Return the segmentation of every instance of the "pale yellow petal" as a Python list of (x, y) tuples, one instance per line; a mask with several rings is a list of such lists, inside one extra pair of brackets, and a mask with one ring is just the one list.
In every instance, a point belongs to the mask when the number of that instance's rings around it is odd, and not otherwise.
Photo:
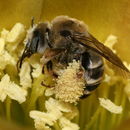
[(76, 123), (72, 123), (71, 121), (64, 117), (61, 117), (59, 121), (60, 125), (62, 129), (63, 130), (79, 130), (80, 129), (78, 125)]
[(121, 106), (118, 106), (108, 99), (100, 98), (99, 99), (100, 105), (112, 113), (119, 114), (121, 114), (123, 109), (122, 108)]
[(116, 53), (116, 50), (113, 49), (114, 46), (117, 42), (117, 37), (113, 35), (109, 35), (106, 40), (104, 44), (112, 50), (113, 50), (114, 53)]
[(49, 126), (45, 125), (45, 123), (41, 120), (35, 120), (34, 124), (36, 129), (39, 130), (52, 130)]
[(10, 78), (8, 74), (7, 74), (3, 76), (0, 83), (0, 93), (1, 91), (0, 96), (0, 100), (3, 101), (5, 100), (6, 96), (8, 96), (12, 99), (18, 101), (19, 103), (23, 103), (26, 99), (27, 91), (23, 89), (19, 86), (13, 82), (9, 80), (11, 79)]
[(45, 96), (52, 96), (54, 93), (54, 88), (47, 88), (45, 91)]
[(19, 101), (17, 102), (22, 103), (26, 101), (27, 91), (22, 88), (16, 84), (12, 82), (11, 82), (9, 86), (7, 87), (6, 92), (9, 97), (14, 100)]
[(0, 38), (0, 54), (3, 54), (5, 45), (5, 40), (2, 38)]
[(15, 61), (14, 57), (13, 57), (6, 51), (5, 51), (1, 54), (0, 55), (0, 63), (3, 63), (1, 64), (0, 65), (0, 69), (5, 69), (6, 65), (11, 64), (12, 65), (16, 65), (16, 61)]
[(8, 34), (7, 33), (6, 41), (10, 43), (17, 43), (21, 42), (21, 41), (25, 35), (25, 29), (24, 25), (20, 23), (16, 23)]
[(31, 71), (30, 64), (28, 62), (24, 62), (22, 65), (22, 66), (20, 70), (19, 77), (20, 75), (20, 85), (22, 85), (22, 87), (26, 89), (30, 87), (31, 87), (32, 79), (31, 78), (31, 74), (30, 76)]
[(5, 39), (5, 41), (9, 32), (7, 29), (3, 28), (1, 32), (1, 38)]
[(6, 48), (10, 51), (15, 51), (13, 50), (17, 49), (17, 47), (21, 42), (22, 44), (22, 42), (24, 38), (26, 33), (25, 34), (25, 29), (24, 25), (20, 23), (16, 23), (11, 30), (7, 35), (6, 39), (5, 39), (7, 42), (8, 43)]
[(10, 84), (10, 79), (8, 75), (7, 74), (3, 76), (0, 82), (0, 100), (3, 102), (6, 98), (7, 94), (6, 89)]
[(37, 78), (38, 77), (42, 74), (42, 65), (41, 65), (37, 63), (36, 65), (35, 63), (35, 68), (34, 66), (32, 74), (33, 78)]
[(38, 111), (34, 110), (35, 111), (31, 111), (29, 115), (30, 115), (31, 119), (32, 117), (33, 119), (39, 121), (37, 120), (44, 122), (42, 123), (47, 124), (51, 126), (54, 124), (54, 123), (52, 119), (52, 116), (50, 114)]

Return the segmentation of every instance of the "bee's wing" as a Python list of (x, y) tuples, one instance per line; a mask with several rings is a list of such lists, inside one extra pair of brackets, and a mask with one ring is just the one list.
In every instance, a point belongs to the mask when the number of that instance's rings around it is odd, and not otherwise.
[(106, 46), (104, 45), (95, 38), (90, 34), (87, 35), (89, 36), (83, 35), (85, 34), (76, 33), (72, 36), (73, 40), (74, 40), (79, 43), (88, 48), (96, 52), (100, 55), (102, 56), (114, 65), (118, 67), (118, 71), (120, 70), (123, 75), (128, 78), (130, 78), (130, 72), (124, 65), (121, 60), (117, 55), (113, 53), (111, 49), (110, 49)]

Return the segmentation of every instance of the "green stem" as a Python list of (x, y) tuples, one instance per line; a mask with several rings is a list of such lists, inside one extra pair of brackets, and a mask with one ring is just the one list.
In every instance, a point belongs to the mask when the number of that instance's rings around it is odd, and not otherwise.
[[(122, 106), (123, 110), (124, 111), (125, 111), (126, 107), (125, 109), (126, 103), (126, 96), (127, 95), (123, 94), (121, 106)], [(118, 119), (117, 122), (117, 127), (119, 125), (123, 118), (124, 112), (123, 112), (122, 113)]]
[(61, 130), (61, 128), (58, 124), (57, 121), (54, 125), (54, 130)]
[(77, 124), (79, 124), (79, 110), (78, 113), (76, 117), (74, 118), (74, 122)]
[(36, 92), (35, 94), (35, 89), (32, 88), (32, 92), (30, 97), (27, 103), (27, 105), (25, 109), (25, 121), (28, 125), (29, 124), (31, 123), (31, 119), (29, 117), (29, 112), (34, 109), (35, 109), (35, 105), (37, 98), (38, 98)]
[(35, 109), (35, 103), (38, 97), (37, 96), (33, 91), (31, 94), (31, 96), (27, 106), (26, 111), (29, 112), (29, 110)]
[(97, 119), (101, 111), (101, 107), (99, 107), (96, 111), (87, 125), (86, 125), (84, 130), (89, 130), (94, 123)]
[(46, 98), (44, 94), (42, 97), (41, 95), (38, 99), (38, 104), (39, 108), (37, 108), (41, 111), (45, 111), (46, 109), (45, 108), (45, 104)]
[(86, 113), (85, 118), (86, 116), (86, 120), (84, 121), (89, 122), (91, 114), (92, 109), (93, 105), (92, 107), (93, 103), (93, 94), (90, 98), (89, 96), (89, 101), (88, 99), (85, 107), (86, 107), (86, 111), (88, 111), (84, 113)]
[(84, 112), (86, 111), (85, 108), (85, 103), (83, 99), (80, 103), (80, 111), (79, 109), (80, 120), (79, 125), (81, 129), (83, 129), (84, 121)]
[(31, 123), (31, 120), (29, 116), (29, 112), (32, 110), (36, 109), (36, 102), (39, 96), (42, 96), (45, 89), (41, 84), (43, 77), (44, 76), (42, 76), (38, 77), (37, 79), (35, 79), (33, 84), (32, 87), (31, 95), (29, 99), (28, 100), (27, 105), (25, 111), (25, 120), (27, 123)]
[(4, 106), (4, 105), (1, 101), (0, 104), (0, 115), (3, 116), (5, 115)]
[[(121, 97), (122, 93), (122, 85), (119, 84), (121, 83), (115, 83), (118, 85), (114, 87), (117, 87), (115, 89), (116, 93), (115, 91), (115, 97), (114, 102), (115, 104), (120, 105), (120, 101), (122, 100), (122, 95)], [(117, 120), (116, 120), (118, 116), (118, 119), (120, 115), (112, 114), (111, 115), (111, 119), (110, 128), (108, 129), (111, 129), (116, 126), (117, 126)]]
[(92, 111), (96, 108), (95, 105), (96, 104), (95, 101), (96, 97), (95, 99), (95, 94), (93, 93), (94, 94), (90, 96), (83, 101), (82, 102), (80, 107), (81, 107), (79, 111), (80, 111), (80, 120), (79, 118), (80, 122), (79, 122), (81, 130), (84, 129), (86, 124), (89, 123), (90, 118), (92, 114)]
[[(107, 111), (103, 108), (102, 107), (102, 112), (100, 114), (100, 121), (99, 130), (101, 130), (105, 129), (105, 127), (106, 123), (105, 125), (106, 119), (106, 113)], [(103, 97), (106, 98), (108, 97), (110, 86), (104, 86), (104, 90)]]
[(8, 97), (7, 96), (6, 103), (6, 116), (7, 120), (9, 120), (10, 122), (11, 118), (11, 99)]
[(98, 116), (93, 125), (92, 129), (90, 130), (98, 130), (99, 128), (99, 116)]

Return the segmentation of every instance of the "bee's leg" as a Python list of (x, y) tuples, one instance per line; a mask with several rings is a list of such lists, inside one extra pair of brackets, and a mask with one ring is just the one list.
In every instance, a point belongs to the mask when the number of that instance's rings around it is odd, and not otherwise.
[[(43, 65), (42, 72), (43, 74), (47, 73), (48, 74), (53, 78), (53, 80), (58, 77), (57, 76), (53, 71), (53, 64), (51, 60), (47, 62), (46, 65), (47, 72), (44, 73), (44, 67)], [(42, 85), (48, 88), (53, 88), (55, 86), (45, 84), (43, 80), (41, 83), (41, 85)]]
[(46, 65), (47, 66), (47, 70), (50, 74), (52, 72), (53, 66), (51, 59), (50, 61), (48, 61)]
[(44, 84), (44, 83), (42, 80), (41, 85), (46, 87), (48, 88), (52, 88), (55, 87), (50, 85)]
[(44, 72), (45, 66), (43, 66), (42, 69), (42, 74), (45, 74), (45, 70)]
[(61, 53), (62, 53), (63, 49), (46, 49), (46, 50), (43, 55), (43, 56), (40, 61), (41, 61), (42, 64), (43, 62), (43, 67), (42, 72), (44, 75), (44, 70), (45, 64), (47, 66), (47, 70), (48, 72), (52, 71), (53, 67), (52, 61), (51, 60), (55, 58), (55, 57)]
[(47, 64), (47, 70), (49, 74), (53, 76), (53, 78), (57, 78), (58, 76), (53, 70), (53, 65), (52, 61), (49, 61)]
[[(46, 63), (47, 72), (50, 74), (52, 73), (53, 67), (52, 61), (51, 60)], [(43, 65), (42, 72), (44, 75), (45, 71), (44, 68), (45, 70), (45, 65)]]

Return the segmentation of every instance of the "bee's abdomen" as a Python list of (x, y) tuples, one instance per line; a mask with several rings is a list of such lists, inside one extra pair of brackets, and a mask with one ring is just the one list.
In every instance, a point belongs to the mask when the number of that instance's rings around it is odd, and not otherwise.
[(86, 86), (84, 90), (84, 94), (83, 97), (87, 97), (91, 92), (92, 91), (96, 89), (99, 85), (101, 83), (104, 71), (104, 67), (102, 58), (96, 53), (95, 53), (91, 51), (86, 51), (88, 52), (83, 53), (82, 58), (82, 66), (84, 67), (85, 71), (84, 77), (86, 81)]

